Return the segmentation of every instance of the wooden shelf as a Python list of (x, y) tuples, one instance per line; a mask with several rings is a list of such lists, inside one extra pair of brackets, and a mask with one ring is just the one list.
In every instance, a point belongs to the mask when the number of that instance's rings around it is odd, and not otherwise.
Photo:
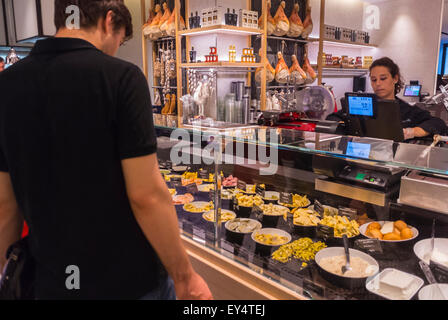
[(222, 34), (239, 35), (243, 36), (254, 35), (262, 34), (262, 30), (249, 28), (239, 27), (228, 25), (216, 25), (214, 26), (210, 26), (201, 28), (189, 29), (181, 31), (180, 30), (178, 34), (181, 36), (198, 36), (206, 34)]
[[(367, 44), (357, 43), (348, 41), (329, 39), (322, 39), (325, 46), (347, 47), (354, 48), (358, 48), (371, 49), (378, 48), (378, 45), (372, 44)], [(314, 42), (318, 43), (319, 39), (311, 38), (310, 37), (309, 42)]]
[(220, 62), (209, 62), (189, 63), (185, 63), (181, 64), (182, 69), (183, 68), (258, 68), (264, 66), (260, 63), (250, 63), (234, 62), (222, 61)]

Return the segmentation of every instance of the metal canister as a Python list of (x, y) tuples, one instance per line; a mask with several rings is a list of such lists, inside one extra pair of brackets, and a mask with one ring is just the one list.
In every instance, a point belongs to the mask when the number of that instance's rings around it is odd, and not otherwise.
[(246, 94), (243, 96), (242, 105), (242, 123), (244, 124), (248, 124), (250, 121), (250, 98), (248, 94)]

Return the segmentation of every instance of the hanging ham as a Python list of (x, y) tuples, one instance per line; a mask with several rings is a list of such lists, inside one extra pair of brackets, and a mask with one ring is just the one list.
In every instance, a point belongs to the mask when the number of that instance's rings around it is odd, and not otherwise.
[(300, 4), (296, 3), (292, 11), (290, 18), (289, 17), (290, 27), (287, 36), (292, 37), (299, 37), (302, 33), (304, 28), (303, 25), (302, 21), (299, 15), (299, 5)]
[(146, 27), (143, 31), (146, 37), (147, 36), (153, 40), (157, 39), (161, 36), (161, 32), (159, 26), (160, 21), (163, 15), (161, 11), (161, 7), (158, 3), (154, 10), (156, 14), (152, 21), (150, 25)]
[(278, 63), (275, 70), (275, 78), (278, 83), (287, 83), (290, 75), (290, 72), (281, 52), (278, 52)]
[[(171, 15), (170, 19), (168, 20), (167, 25), (166, 32), (168, 36), (170, 36), (174, 37), (176, 32), (175, 25), (176, 11), (174, 10)], [(179, 30), (181, 31), (185, 29), (185, 22), (182, 16), (180, 16), (179, 23)]]
[[(265, 59), (266, 77), (266, 82), (268, 83), (272, 82), (275, 78), (275, 70), (272, 66), (267, 59)], [(262, 72), (263, 68), (261, 67), (259, 68), (257, 68), (255, 72), (255, 79), (257, 83), (261, 83)], [(259, 52), (260, 58), (262, 55), (261, 48), (260, 48)]]
[(300, 66), (298, 59), (297, 59), (296, 55), (292, 55), (292, 65), (290, 69), (291, 78), (294, 83), (299, 84), (303, 84), (307, 78), (307, 74), (306, 73)]
[(304, 28), (301, 36), (303, 37), (301, 38), (307, 39), (312, 32), (313, 30), (313, 22), (311, 16), (311, 8), (308, 4), (306, 12), (306, 17), (304, 22), (303, 25)]
[[(267, 22), (267, 34), (269, 35), (273, 35), (276, 27), (276, 24), (274, 18), (272, 17), (271, 10), (271, 2), (272, 1), (268, 0), (267, 5), (267, 15), (268, 13)], [(260, 29), (263, 29), (264, 25), (263, 24), (263, 17), (262, 15), (259, 19), (259, 25)]]
[(288, 33), (290, 26), (289, 20), (288, 19), (284, 11), (286, 4), (283, 0), (280, 4), (274, 17), (276, 27), (274, 33), (274, 35), (279, 36), (284, 36)]
[(164, 13), (160, 21), (160, 24), (159, 24), (162, 34), (165, 35), (167, 34), (168, 23), (172, 14), (166, 2), (163, 4)]
[(308, 56), (306, 53), (304, 61), (303, 70), (306, 72), (307, 76), (305, 83), (309, 84), (313, 83), (316, 80), (317, 76), (309, 61)]

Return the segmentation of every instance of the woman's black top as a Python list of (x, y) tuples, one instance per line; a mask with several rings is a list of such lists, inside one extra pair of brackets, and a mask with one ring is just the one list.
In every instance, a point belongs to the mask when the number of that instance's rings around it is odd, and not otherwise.
[[(416, 106), (412, 106), (400, 99), (397, 99), (399, 103), (400, 107), (400, 111), (402, 123), (403, 128), (409, 128), (420, 127), (431, 135), (439, 134), (442, 135), (448, 135), (448, 130), (447, 126), (444, 121), (439, 118), (431, 116), (430, 112), (422, 109)], [(343, 110), (336, 113), (331, 114), (325, 119), (331, 121), (346, 121), (346, 116)]]

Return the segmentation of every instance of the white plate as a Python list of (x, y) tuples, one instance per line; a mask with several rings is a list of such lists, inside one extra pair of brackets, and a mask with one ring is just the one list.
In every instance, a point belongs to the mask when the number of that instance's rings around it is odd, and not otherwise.
[[(210, 202), (200, 201), (190, 202), (189, 204), (194, 206), (198, 208), (204, 207), (208, 205), (209, 203)], [(191, 213), (203, 213), (210, 210), (204, 210), (196, 212), (189, 211), (185, 209), (186, 203), (183, 207), (184, 210)]]
[[(429, 264), (429, 261), (424, 259), (425, 255), (430, 253), (431, 249), (431, 238), (427, 239), (425, 239), (418, 242), (414, 245), (414, 252), (418, 258), (428, 264)], [(446, 254), (448, 254), (448, 239), (446, 238), (435, 238), (434, 241), (434, 247), (438, 249), (440, 251)]]
[(187, 170), (189, 168), (186, 166), (173, 166), (172, 169), (172, 171), (179, 172), (183, 172)]
[[(418, 296), (419, 300), (448, 300), (448, 284), (432, 284), (424, 287), (419, 291)], [(445, 297), (441, 297), (439, 292), (436, 287), (438, 285), (442, 293)]]
[[(386, 299), (393, 300), (410, 300), (420, 289), (424, 285), (424, 280), (418, 277), (408, 273), (403, 272), (397, 269), (387, 268), (366, 284), (367, 290)], [(411, 286), (406, 293), (401, 293), (401, 290), (395, 287), (390, 286), (381, 282), (384, 277), (392, 272), (395, 278), (413, 278)]]
[[(227, 220), (222, 220), (222, 222), (226, 222), (230, 220), (232, 220), (236, 218), (236, 213), (232, 211), (224, 209), (221, 209), (221, 216), (223, 213), (227, 213), (231, 215), (233, 217)], [(207, 212), (204, 212), (202, 216), (204, 220), (208, 221), (209, 222), (213, 222), (215, 221), (211, 220), (206, 219), (206, 215), (210, 213), (209, 212), (213, 211), (213, 219), (214, 217), (214, 210), (211, 210)]]
[(287, 238), (288, 239), (287, 242), (283, 243), (282, 245), (289, 243), (292, 239), (291, 235), (288, 233), (280, 229), (272, 228), (265, 228), (253, 232), (251, 236), (252, 240), (259, 244), (267, 246), (275, 247), (276, 246), (281, 246), (279, 245), (271, 245), (260, 242), (255, 239), (255, 234), (267, 234), (283, 236)]
[[(417, 229), (416, 228), (409, 225), (408, 226), (411, 230), (413, 234), (413, 237), (409, 239), (403, 240), (379, 240), (382, 242), (391, 242), (396, 243), (409, 241), (413, 240), (418, 237), (419, 233)], [(360, 232), (364, 237), (372, 239), (376, 239), (375, 238), (367, 236), (366, 233), (369, 224), (374, 223), (372, 222), (368, 223), (366, 223), (360, 226), (359, 229)], [(377, 222), (383, 227), (385, 223), (390, 222), (388, 221), (373, 221), (376, 222)]]

